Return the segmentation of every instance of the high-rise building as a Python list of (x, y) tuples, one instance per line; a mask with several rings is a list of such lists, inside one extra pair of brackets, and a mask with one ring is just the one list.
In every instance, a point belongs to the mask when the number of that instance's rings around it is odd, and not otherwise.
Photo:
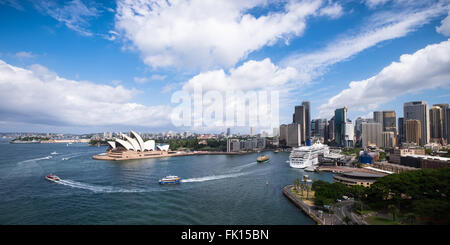
[(373, 114), (373, 120), (378, 123), (380, 123), (383, 127), (383, 111), (374, 111)]
[(306, 113), (305, 106), (301, 105), (302, 106), (295, 106), (295, 112), (293, 118), (293, 123), (295, 123), (300, 124), (301, 140), (302, 143), (304, 143), (306, 139), (305, 140), (306, 132)]
[(421, 121), (419, 120), (409, 119), (408, 121), (407, 119), (405, 123), (406, 127), (406, 142), (409, 143), (414, 143), (418, 145), (420, 145), (422, 141), (421, 133), (422, 133)]
[[(396, 112), (394, 111), (383, 111), (383, 132), (393, 132), (393, 135), (396, 136), (397, 135), (396, 120)], [(396, 141), (395, 136), (394, 138), (394, 145), (396, 145)]]
[(301, 145), (302, 136), (301, 133), (301, 125), (297, 123), (292, 123), (294, 124), (289, 124), (287, 127), (288, 129), (287, 146), (292, 147), (297, 147)]
[(274, 137), (278, 137), (279, 135), (279, 128), (273, 128), (273, 131), (272, 136)]
[(325, 139), (326, 137), (325, 132), (326, 134), (327, 119), (315, 119), (311, 124), (311, 126), (314, 125), (314, 127), (312, 127), (314, 134), (313, 136), (317, 137), (321, 137)]
[(334, 116), (328, 121), (327, 132), (327, 141), (330, 142), (334, 141), (335, 140), (334, 127)]
[(314, 120), (311, 120), (311, 137), (312, 137), (316, 136), (315, 127), (316, 120), (312, 119)]
[(448, 140), (449, 136), (450, 129), (449, 126), (450, 126), (449, 123), (450, 123), (447, 118), (448, 118), (449, 114), (448, 116), (449, 108), (449, 104), (435, 104), (432, 106), (439, 106), (443, 111), (443, 137), (446, 142), (444, 143), (450, 143)]
[(358, 117), (355, 121), (354, 131), (355, 133), (355, 143), (357, 142), (361, 142), (362, 132), (362, 123), (367, 122), (374, 122), (373, 119), (370, 119)]
[(281, 125), (280, 126), (280, 136), (279, 141), (280, 145), (287, 146), (288, 136), (288, 125), (284, 124), (283, 124)]
[(405, 142), (406, 138), (406, 132), (404, 119), (403, 117), (399, 117), (398, 120), (398, 144)]
[(446, 111), (446, 122), (445, 122), (447, 130), (447, 136), (446, 141), (447, 139), (447, 144), (450, 144), (450, 108), (447, 108)]
[(237, 139), (228, 139), (227, 142), (227, 152), (239, 152), (241, 149), (241, 145), (239, 140)]
[(384, 131), (386, 132), (382, 132), (382, 147), (387, 148), (394, 148), (395, 144), (395, 141), (394, 132), (390, 131)]
[(381, 123), (373, 122), (363, 122), (362, 125), (362, 136), (361, 138), (363, 147), (367, 147), (370, 145), (375, 145), (379, 147), (382, 146), (382, 127)]
[(230, 131), (231, 133), (230, 128), (227, 128), (227, 131), (226, 136), (230, 136), (231, 135)]
[(305, 135), (304, 140), (310, 140), (311, 138), (311, 117), (310, 102), (308, 101), (304, 101), (302, 102), (302, 106), (304, 106), (305, 110), (305, 124), (306, 122), (305, 129)]
[(254, 127), (250, 127), (250, 136), (254, 136)]
[(347, 121), (345, 124), (345, 130), (344, 139), (345, 141), (344, 146), (347, 147), (353, 147), (354, 145), (354, 127), (352, 123), (352, 122)]
[(347, 113), (348, 109), (346, 106), (343, 108), (337, 109), (335, 110), (334, 121), (334, 136), (336, 144), (343, 147), (345, 146), (345, 124), (347, 121)]
[(421, 128), (420, 143), (421, 146), (428, 144), (430, 141), (430, 133), (429, 112), (429, 108), (427, 103), (423, 101), (412, 101), (414, 102), (410, 102), (404, 103), (404, 118), (405, 122), (408, 120), (419, 120)]
[(444, 135), (444, 110), (439, 106), (433, 106), (430, 110), (429, 114), (430, 116), (430, 135), (431, 141), (440, 143), (445, 138)]

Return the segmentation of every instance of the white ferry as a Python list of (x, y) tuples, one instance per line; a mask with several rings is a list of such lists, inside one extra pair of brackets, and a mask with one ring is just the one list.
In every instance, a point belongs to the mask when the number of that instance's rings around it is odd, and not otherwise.
[(329, 152), (329, 147), (326, 145), (319, 143), (321, 142), (317, 142), (311, 146), (303, 146), (295, 148), (293, 148), (289, 157), (289, 159), (290, 167), (295, 168), (301, 168), (301, 169), (316, 165), (318, 165), (319, 161), (318, 160), (318, 156), (321, 154), (328, 154)]

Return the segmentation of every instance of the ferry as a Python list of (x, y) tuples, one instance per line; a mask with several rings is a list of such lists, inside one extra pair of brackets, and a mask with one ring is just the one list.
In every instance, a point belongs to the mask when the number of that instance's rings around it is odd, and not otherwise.
[(176, 184), (180, 182), (181, 178), (180, 178), (177, 176), (167, 176), (159, 180), (159, 183), (162, 184)]
[(303, 146), (295, 148), (291, 151), (289, 158), (290, 167), (303, 169), (311, 166), (318, 165), (319, 162), (318, 159), (319, 154), (329, 154), (329, 147), (326, 145), (319, 143), (321, 142), (317, 142), (311, 146)]
[(270, 159), (269, 158), (267, 155), (263, 155), (265, 156), (261, 156), (257, 157), (257, 162), (260, 162), (258, 163), (263, 162), (264, 162)]
[(55, 181), (60, 181), (61, 179), (57, 176), (53, 174), (50, 174), (45, 177), (45, 178), (50, 181), (57, 182)]

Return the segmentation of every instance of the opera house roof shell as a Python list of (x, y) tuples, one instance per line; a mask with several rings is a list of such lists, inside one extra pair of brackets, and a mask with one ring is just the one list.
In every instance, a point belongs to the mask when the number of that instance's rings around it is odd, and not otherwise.
[(122, 139), (117, 138), (112, 141), (108, 141), (108, 143), (112, 149), (113, 150), (120, 148), (123, 148), (127, 150), (137, 151), (141, 152), (148, 151), (154, 151), (157, 149), (161, 151), (167, 151), (169, 150), (169, 146), (168, 144), (162, 145), (156, 145), (154, 140), (148, 140), (144, 142), (144, 141), (140, 135), (133, 131), (130, 131), (130, 136), (124, 134), (120, 134)]

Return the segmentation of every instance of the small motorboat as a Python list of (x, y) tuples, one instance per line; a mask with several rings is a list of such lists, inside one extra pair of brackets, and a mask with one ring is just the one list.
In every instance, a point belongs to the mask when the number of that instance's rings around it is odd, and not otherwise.
[(60, 181), (61, 179), (57, 176), (53, 174), (50, 174), (45, 177), (45, 178), (50, 181), (57, 182), (55, 181)]
[(167, 176), (159, 180), (159, 184), (176, 184), (180, 182), (181, 178), (180, 178), (177, 176)]
[(54, 152), (49, 153), (52, 155), (54, 155), (58, 154), (58, 153), (54, 151)]

